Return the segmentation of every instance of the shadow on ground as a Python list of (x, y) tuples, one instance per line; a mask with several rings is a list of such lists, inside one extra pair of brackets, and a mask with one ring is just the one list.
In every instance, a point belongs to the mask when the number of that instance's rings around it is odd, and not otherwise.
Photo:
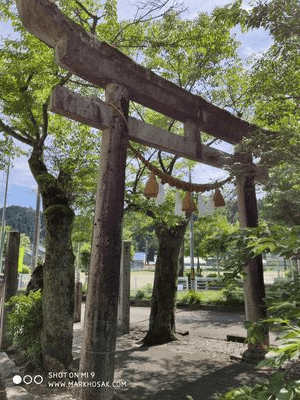
[(192, 312), (188, 310), (176, 310), (176, 323), (184, 324), (188, 327), (190, 325), (197, 325), (203, 327), (213, 327), (224, 328), (232, 324), (237, 324), (243, 326), (245, 319), (244, 313), (228, 312), (223, 312), (204, 310), (195, 310)]
[[(142, 325), (138, 328), (132, 329), (128, 335), (119, 336), (117, 342), (115, 378), (115, 382), (120, 384), (120, 388), (115, 392), (131, 400), (187, 400), (187, 395), (191, 395), (194, 400), (214, 400), (216, 392), (225, 393), (229, 388), (252, 383), (256, 380), (260, 380), (267, 377), (267, 373), (255, 370), (252, 365), (241, 362), (230, 361), (230, 356), (239, 357), (247, 347), (243, 344), (227, 342), (218, 338), (213, 339), (201, 336), (199, 332), (202, 326), (206, 332), (219, 328), (225, 334), (227, 326), (237, 327), (243, 324), (244, 314), (229, 313), (224, 314), (209, 311), (198, 313), (182, 310), (178, 310), (176, 314), (176, 320), (179, 326), (190, 331), (190, 336), (180, 336), (178, 341), (158, 346), (146, 347), (141, 346), (141, 340), (145, 335), (147, 330)], [(75, 357), (80, 357), (82, 335), (82, 330), (79, 326), (74, 331), (74, 341), (73, 348)]]
[[(266, 373), (254, 370), (254, 366), (243, 362), (236, 362), (230, 361), (230, 356), (226, 357), (217, 350), (206, 348), (203, 354), (199, 348), (199, 342), (193, 353), (190, 348), (185, 352), (185, 344), (175, 342), (165, 345), (150, 347), (137, 347), (129, 349), (118, 350), (116, 360), (116, 379), (126, 383), (127, 388), (122, 388), (119, 392), (131, 400), (187, 400), (187, 395), (192, 396), (194, 400), (213, 400), (216, 392), (225, 393), (229, 388), (249, 383), (267, 376)], [(220, 341), (213, 341), (218, 347), (226, 346), (226, 342)], [(211, 343), (203, 339), (204, 346)], [(210, 351), (211, 357), (207, 358)]]

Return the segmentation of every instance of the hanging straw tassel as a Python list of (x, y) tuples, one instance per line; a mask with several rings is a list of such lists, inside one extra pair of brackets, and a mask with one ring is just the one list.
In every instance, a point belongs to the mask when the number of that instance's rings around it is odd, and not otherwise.
[(192, 193), (190, 192), (186, 192), (186, 194), (182, 204), (182, 211), (186, 212), (187, 213), (191, 213), (197, 211), (197, 208), (192, 196)]
[(183, 214), (182, 209), (182, 202), (181, 200), (180, 193), (176, 191), (175, 194), (175, 209), (174, 211), (175, 215), (180, 216), (184, 215)]
[(220, 189), (216, 188), (218, 189), (215, 189), (215, 192), (213, 196), (214, 206), (217, 207), (224, 207), (225, 205), (225, 201), (221, 193)]
[(156, 205), (160, 205), (164, 202), (165, 190), (165, 185), (160, 182), (159, 185), (158, 193), (155, 203), (156, 201)]
[(149, 178), (146, 184), (146, 186), (144, 192), (145, 196), (149, 199), (149, 198), (153, 198), (157, 197), (159, 188), (155, 175), (152, 173)]
[(200, 216), (204, 216), (206, 213), (205, 205), (203, 201), (202, 195), (200, 193), (198, 196), (198, 212)]

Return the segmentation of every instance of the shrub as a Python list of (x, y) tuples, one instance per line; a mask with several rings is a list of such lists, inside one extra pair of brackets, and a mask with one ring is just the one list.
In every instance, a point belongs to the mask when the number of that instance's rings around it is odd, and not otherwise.
[(177, 300), (187, 304), (200, 304), (202, 303), (201, 298), (201, 293), (196, 291), (191, 290), (186, 292), (178, 294), (177, 296)]
[(190, 290), (190, 291), (178, 293), (177, 297), (177, 301), (179, 301), (188, 304), (203, 304), (207, 305), (226, 304), (226, 299), (222, 291), (209, 290), (199, 291)]
[(222, 290), (223, 293), (226, 298), (226, 304), (231, 305), (242, 305), (244, 302), (244, 289), (236, 284), (234, 283), (230, 283), (223, 289)]
[(214, 272), (212, 272), (206, 275), (208, 276), (205, 277), (210, 278), (218, 278), (219, 277), (218, 273)]
[(82, 294), (85, 294), (86, 296), (88, 288), (88, 284), (86, 283), (85, 282), (82, 286)]
[(42, 362), (41, 337), (42, 321), (42, 295), (40, 290), (34, 292), (30, 292), (29, 295), (13, 296), (6, 304), (9, 310), (7, 316), (7, 328), (6, 333), (8, 340), (12, 343), (13, 347), (21, 357), (22, 362), (26, 363), (25, 368), (28, 370), (37, 369), (41, 368)]
[(148, 300), (152, 298), (153, 285), (149, 283), (144, 286), (138, 289), (133, 296), (133, 299), (139, 300), (144, 299)]
[(31, 270), (28, 266), (24, 265), (23, 265), (21, 273), (24, 274), (31, 274)]
[(231, 390), (225, 394), (216, 396), (216, 400), (271, 400), (295, 400), (299, 399), (300, 391), (299, 386), (299, 382), (295, 382), (284, 384), (282, 374), (274, 374), (270, 379), (268, 383), (259, 383), (252, 386), (245, 386), (236, 388)]

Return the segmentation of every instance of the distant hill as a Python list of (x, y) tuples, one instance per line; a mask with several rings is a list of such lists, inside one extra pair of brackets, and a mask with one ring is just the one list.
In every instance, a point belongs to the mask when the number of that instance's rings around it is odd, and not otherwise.
[[(20, 233), (24, 233), (29, 236), (32, 241), (34, 237), (35, 221), (35, 209), (18, 206), (10, 206), (6, 208), (5, 215), (5, 219), (6, 225), (10, 226), (15, 230), (19, 231)], [(44, 237), (44, 229), (43, 218), (42, 216), (41, 227), (41, 231), (40, 238), (43, 239)], [(0, 212), (0, 220), (1, 222), (3, 209), (1, 207)]]

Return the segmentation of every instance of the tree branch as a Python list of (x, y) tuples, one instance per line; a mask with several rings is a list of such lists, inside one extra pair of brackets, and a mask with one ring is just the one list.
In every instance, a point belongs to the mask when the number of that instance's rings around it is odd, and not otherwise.
[(161, 154), (163, 152), (161, 151), (158, 152), (158, 157), (160, 166), (163, 171), (163, 172), (167, 173), (166, 170), (166, 169), (163, 162)]
[(93, 22), (91, 27), (90, 29), (92, 34), (95, 34), (95, 32), (98, 22), (101, 18), (96, 15), (95, 15), (88, 11), (86, 7), (80, 2), (77, 0), (75, 0), (75, 3), (91, 18)]
[(16, 131), (7, 125), (0, 119), (0, 130), (5, 133), (24, 143), (28, 145), (33, 146), (34, 142), (32, 138), (30, 139), (29, 140), (29, 135), (25, 135), (28, 137), (24, 137), (16, 132)]
[(167, 173), (170, 175), (172, 175), (173, 170), (176, 162), (180, 157), (176, 155), (177, 156), (174, 156), (172, 160), (167, 169)]
[(32, 79), (34, 75), (34, 72), (33, 72), (31, 73), (30, 73), (26, 81), (25, 85), (20, 87), (20, 90), (22, 94), (26, 92)]
[[(144, 22), (143, 23), (150, 21), (153, 21), (154, 19), (158, 19), (162, 17), (174, 9), (179, 7), (179, 5), (174, 5), (170, 6), (167, 10), (158, 15), (154, 16), (151, 14), (154, 12), (165, 7), (169, 1), (170, 0), (166, 0), (161, 4), (159, 4), (145, 12), (144, 14), (139, 17), (137, 17), (139, 11), (146, 8), (146, 5), (150, 4), (146, 1), (144, 7), (137, 7), (137, 10), (134, 18), (132, 22), (130, 22), (121, 29), (119, 31), (114, 38), (112, 42), (115, 46), (117, 44), (117, 40), (120, 35), (127, 29), (131, 26), (137, 24)], [(181, 13), (187, 10), (187, 8), (183, 9), (181, 9), (180, 12)], [(139, 47), (141, 46), (136, 46)]]

